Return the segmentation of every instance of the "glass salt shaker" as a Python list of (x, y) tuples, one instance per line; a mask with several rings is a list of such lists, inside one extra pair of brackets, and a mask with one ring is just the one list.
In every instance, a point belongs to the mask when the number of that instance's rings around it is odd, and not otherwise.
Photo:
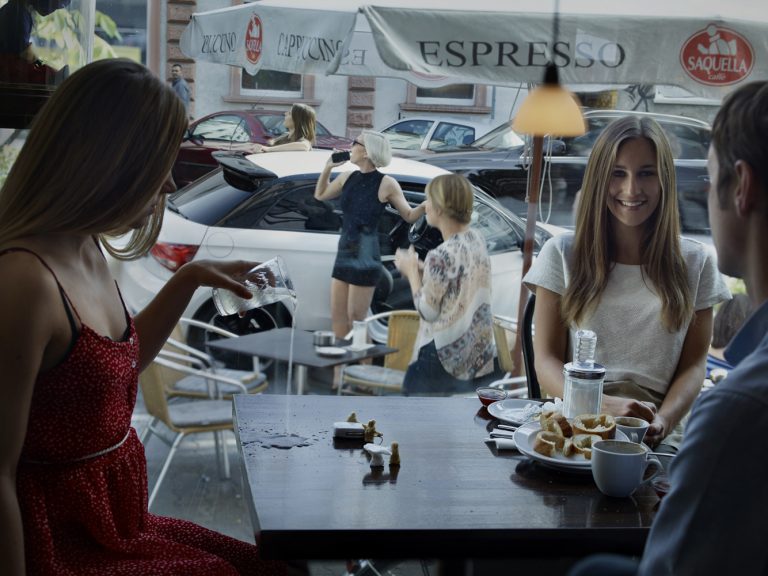
[(564, 375), (564, 416), (569, 419), (582, 414), (600, 414), (605, 371), (605, 367), (595, 362), (596, 334), (590, 330), (578, 330), (575, 335), (575, 343), (573, 357), (573, 361), (565, 364), (563, 371)]

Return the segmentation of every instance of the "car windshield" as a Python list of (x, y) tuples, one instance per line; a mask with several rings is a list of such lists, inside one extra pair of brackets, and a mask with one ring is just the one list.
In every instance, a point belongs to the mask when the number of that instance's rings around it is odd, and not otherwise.
[(524, 145), (523, 139), (513, 131), (509, 124), (505, 123), (470, 144), (471, 147), (487, 150), (503, 149), (507, 149)]

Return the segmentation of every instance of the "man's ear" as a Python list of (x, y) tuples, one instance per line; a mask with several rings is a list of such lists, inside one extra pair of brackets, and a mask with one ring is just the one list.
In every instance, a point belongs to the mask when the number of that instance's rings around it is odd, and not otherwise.
[(734, 208), (739, 216), (747, 216), (758, 208), (760, 191), (759, 188), (759, 182), (752, 166), (744, 160), (737, 160), (734, 166), (737, 179), (737, 183), (733, 195)]

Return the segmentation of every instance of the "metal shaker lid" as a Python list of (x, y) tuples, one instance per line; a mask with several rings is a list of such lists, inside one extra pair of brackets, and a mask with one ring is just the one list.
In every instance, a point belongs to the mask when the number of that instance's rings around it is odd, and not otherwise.
[(573, 362), (565, 364), (563, 371), (565, 375), (569, 377), (590, 380), (596, 380), (603, 379), (605, 375), (605, 366), (595, 363), (590, 367), (584, 366), (580, 366)]

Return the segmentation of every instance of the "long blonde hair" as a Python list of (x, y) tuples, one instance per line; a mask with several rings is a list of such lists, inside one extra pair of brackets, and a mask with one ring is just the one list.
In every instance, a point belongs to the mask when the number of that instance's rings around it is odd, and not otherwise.
[(316, 114), (313, 108), (307, 105), (300, 103), (294, 103), (291, 108), (290, 114), (294, 125), (293, 129), (273, 140), (273, 145), (295, 142), (305, 139), (314, 145), (316, 137)]
[(164, 197), (157, 202), (155, 212), (141, 228), (134, 230), (126, 246), (119, 249), (109, 244), (108, 237), (128, 232), (159, 191), (169, 174), (187, 125), (183, 103), (168, 86), (143, 66), (127, 59), (111, 59), (91, 63), (76, 72), (61, 84), (35, 118), (25, 143), (0, 192), (0, 246), (5, 246), (22, 237), (41, 234), (86, 234), (100, 237), (109, 252), (123, 259), (138, 257), (150, 249), (159, 234), (165, 204)]
[(642, 252), (643, 273), (648, 277), (662, 304), (662, 322), (669, 331), (680, 330), (693, 316), (693, 304), (687, 280), (687, 268), (680, 248), (680, 224), (676, 190), (675, 168), (669, 142), (662, 129), (653, 119), (631, 115), (617, 120), (606, 127), (598, 138), (590, 155), (585, 172), (578, 209), (571, 265), (572, 277), (562, 299), (561, 313), (567, 324), (578, 324), (596, 306), (607, 283), (615, 257), (612, 242), (611, 220), (608, 208), (608, 190), (618, 151), (622, 144), (631, 138), (646, 138), (655, 148), (661, 194), (659, 204), (645, 224)]

